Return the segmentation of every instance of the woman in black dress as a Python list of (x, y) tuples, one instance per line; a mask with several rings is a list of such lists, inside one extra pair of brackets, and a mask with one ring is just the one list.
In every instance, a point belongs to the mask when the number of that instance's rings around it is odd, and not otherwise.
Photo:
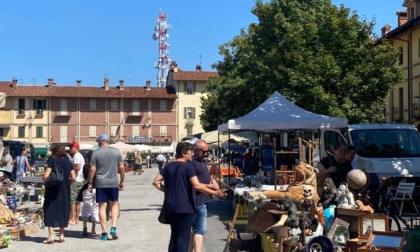
[(43, 207), (44, 215), (44, 223), (48, 228), (49, 235), (48, 239), (43, 242), (45, 244), (54, 244), (54, 227), (59, 227), (60, 236), (59, 239), (60, 243), (64, 242), (64, 228), (67, 227), (70, 217), (70, 183), (75, 181), (76, 176), (72, 164), (67, 157), (65, 150), (60, 147), (56, 146), (51, 150), (52, 156), (47, 161), (47, 167), (43, 176), (44, 182), (49, 176), (51, 172), (56, 166), (60, 166), (63, 170), (63, 182), (57, 186), (47, 187), (45, 191), (45, 198)]

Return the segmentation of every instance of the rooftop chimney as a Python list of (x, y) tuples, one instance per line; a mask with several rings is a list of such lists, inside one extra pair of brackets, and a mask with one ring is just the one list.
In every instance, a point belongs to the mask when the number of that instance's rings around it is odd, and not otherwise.
[(18, 79), (14, 78), (13, 77), (11, 87), (14, 88), (17, 86), (17, 80)]
[(81, 82), (83, 81), (80, 80), (76, 80), (77, 84), (77, 87), (80, 87), (81, 86)]
[(177, 72), (178, 65), (177, 65), (176, 61), (172, 61), (172, 63), (170, 65), (170, 70), (173, 72)]
[(54, 85), (53, 80), (52, 78), (48, 78), (48, 87), (52, 87)]
[(104, 88), (105, 90), (109, 90), (109, 80), (110, 79), (106, 78), (104, 80)]
[(202, 70), (202, 68), (200, 64), (197, 64), (196, 66), (196, 70), (197, 72), (201, 72)]
[(124, 80), (119, 80), (119, 90), (122, 90), (120, 91), (124, 90)]
[(152, 81), (148, 80), (146, 82), (146, 88), (147, 90), (151, 90), (151, 82)]
[(382, 34), (382, 36), (384, 36), (391, 31), (391, 26), (388, 24), (387, 24), (381, 28)]
[(397, 11), (397, 13), (396, 13), (398, 17), (398, 27), (404, 25), (406, 22), (407, 24), (408, 18), (407, 11)]

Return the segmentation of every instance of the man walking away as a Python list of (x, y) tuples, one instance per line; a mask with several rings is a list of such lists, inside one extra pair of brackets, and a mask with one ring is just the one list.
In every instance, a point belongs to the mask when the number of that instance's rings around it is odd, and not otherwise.
[[(113, 239), (118, 239), (117, 231), (116, 229), (119, 212), (119, 191), (124, 189), (125, 171), (122, 157), (119, 150), (109, 146), (109, 135), (103, 134), (96, 139), (100, 148), (94, 151), (90, 163), (91, 164), (88, 182), (88, 190), (92, 192), (92, 182), (95, 177), (96, 199), (99, 206), (99, 217), (102, 230), (101, 240), (108, 240), (106, 210), (108, 204), (110, 204), (111, 210), (111, 218), (112, 226), (110, 230), (110, 234)], [(120, 182), (118, 179), (118, 171), (120, 175)]]
[(73, 158), (74, 171), (76, 175), (76, 180), (71, 185), (71, 214), (69, 224), (78, 224), (81, 207), (80, 202), (77, 201), (77, 197), (81, 190), (83, 186), (84, 179), (83, 174), (83, 167), (85, 163), (85, 159), (79, 150), (80, 147), (78, 142), (73, 142), (71, 146), (70, 153)]
[[(197, 190), (196, 195), (196, 200), (197, 210), (195, 219), (193, 223), (192, 232), (192, 236), (190, 244), (189, 251), (200, 252), (202, 251), (202, 244), (204, 235), (207, 231), (207, 204), (212, 201), (212, 197), (209, 195), (200, 193)], [(211, 179), (207, 166), (204, 159), (209, 155), (208, 145), (205, 141), (200, 139), (195, 142), (194, 147), (194, 155), (192, 160), (195, 170), (196, 175), (200, 183), (205, 185), (211, 189), (220, 189), (217, 181)]]
[(156, 158), (156, 159), (158, 166), (159, 172), (161, 172), (163, 168), (163, 166), (167, 161), (167, 160), (164, 155), (161, 154), (163, 153), (159, 153), (159, 154)]

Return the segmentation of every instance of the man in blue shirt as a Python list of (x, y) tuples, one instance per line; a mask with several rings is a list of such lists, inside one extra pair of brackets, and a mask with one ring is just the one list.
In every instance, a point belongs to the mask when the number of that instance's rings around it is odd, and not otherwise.
[[(203, 237), (207, 230), (207, 203), (212, 202), (212, 197), (209, 195), (201, 193), (198, 190), (196, 194), (196, 199), (197, 211), (192, 230), (192, 237), (189, 249), (189, 251), (201, 252)], [(220, 189), (217, 181), (211, 179), (205, 160), (204, 159), (209, 155), (208, 145), (205, 141), (200, 139), (195, 142), (194, 147), (194, 155), (192, 161), (195, 169), (196, 175), (200, 183), (207, 185), (213, 189)]]
[(26, 149), (21, 152), (21, 156), (16, 157), (16, 182), (20, 184), (20, 180), (24, 173), (31, 170), (31, 166), (30, 166), (28, 161)]

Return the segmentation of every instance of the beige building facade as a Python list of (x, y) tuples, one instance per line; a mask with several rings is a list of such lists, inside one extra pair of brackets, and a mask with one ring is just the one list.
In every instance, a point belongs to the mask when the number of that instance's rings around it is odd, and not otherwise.
[(184, 71), (178, 68), (175, 62), (171, 68), (171, 70), (168, 75), (167, 85), (175, 89), (177, 96), (176, 109), (177, 113), (176, 118), (178, 142), (182, 140), (182, 138), (191, 136), (195, 134), (203, 133), (204, 131), (201, 125), (200, 116), (202, 114), (201, 101), (202, 97), (206, 96), (205, 89), (207, 82), (210, 78), (214, 78), (218, 77), (218, 73), (213, 71), (203, 71), (200, 65), (196, 65), (196, 71)]
[(397, 11), (398, 27), (392, 30), (389, 25), (385, 25), (382, 29), (382, 36), (388, 39), (393, 48), (399, 52), (398, 64), (402, 70), (403, 74), (402, 80), (394, 85), (390, 91), (387, 100), (387, 104), (385, 114), (386, 118), (386, 122), (392, 122), (412, 124), (420, 129), (420, 0), (405, 0), (403, 5), (407, 10)]

